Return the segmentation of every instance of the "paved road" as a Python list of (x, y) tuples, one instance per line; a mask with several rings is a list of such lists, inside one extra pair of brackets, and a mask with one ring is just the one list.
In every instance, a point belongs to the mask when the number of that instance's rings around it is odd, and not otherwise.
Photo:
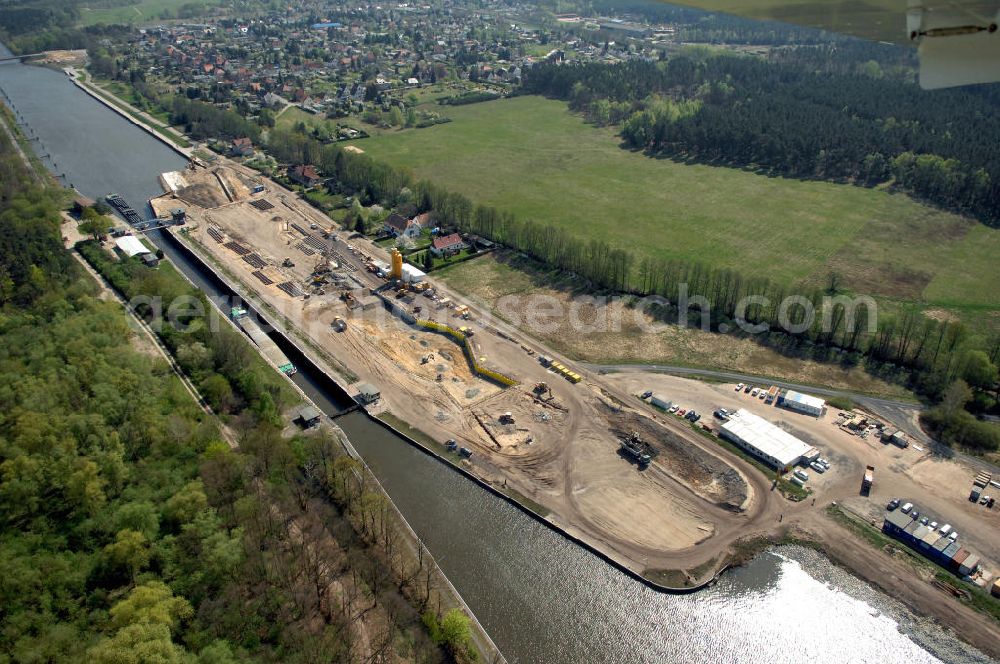
[(799, 390), (829, 396), (841, 396), (848, 397), (860, 404), (866, 405), (875, 404), (898, 409), (912, 413), (918, 412), (924, 407), (917, 403), (879, 398), (861, 394), (782, 381), (755, 375), (678, 366), (649, 364), (618, 364), (614, 365), (584, 364), (589, 369), (598, 373), (629, 371), (640, 371), (670, 373), (681, 375), (698, 375), (740, 382), (766, 383), (788, 389)]

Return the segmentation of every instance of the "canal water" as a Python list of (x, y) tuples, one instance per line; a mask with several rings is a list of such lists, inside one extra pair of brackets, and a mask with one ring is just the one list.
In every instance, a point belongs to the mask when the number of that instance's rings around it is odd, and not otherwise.
[[(727, 572), (713, 588), (688, 596), (658, 594), (374, 423), (358, 412), (337, 420), (507, 658), (516, 663), (767, 662), (987, 662), (991, 660), (808, 549), (778, 546), (743, 568)], [(183, 157), (80, 91), (61, 72), (14, 63), (0, 64), (0, 90), (51, 170), (91, 199), (117, 191), (137, 209), (160, 191), (156, 176), (185, 166)], [(329, 414), (344, 408), (344, 397), (304, 362), (294, 380)], [(152, 238), (189, 277), (209, 294), (223, 294), (216, 283), (161, 236)]]

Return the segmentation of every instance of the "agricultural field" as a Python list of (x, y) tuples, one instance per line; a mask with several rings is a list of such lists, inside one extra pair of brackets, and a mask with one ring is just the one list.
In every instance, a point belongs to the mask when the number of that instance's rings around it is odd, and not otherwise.
[(831, 272), (838, 274), (843, 287), (901, 305), (910, 302), (982, 316), (984, 310), (1000, 308), (1000, 289), (995, 287), (995, 257), (1000, 251), (1000, 232), (970, 220), (920, 204), (904, 195), (846, 185), (770, 177), (744, 170), (652, 158), (622, 149), (613, 131), (589, 126), (562, 102), (529, 96), (448, 108), (452, 123), (419, 130), (395, 130), (355, 143), (373, 157), (403, 167), (484, 203), (542, 222), (549, 223), (653, 257), (690, 260), (736, 269), (745, 274), (765, 275), (782, 284), (825, 286)]
[(775, 20), (861, 36), (877, 41), (883, 40), (905, 43), (905, 6), (894, 0), (867, 0), (863, 2), (800, 0), (684, 0), (679, 4), (709, 11), (725, 12), (758, 19)]
[[(80, 6), (80, 15), (79, 26), (86, 26), (100, 24), (132, 24), (164, 18), (174, 18), (181, 7), (209, 6), (219, 3), (203, 0), (142, 0), (117, 7), (98, 7), (92, 8), (85, 6)], [(193, 15), (197, 15), (197, 11), (188, 11)]]

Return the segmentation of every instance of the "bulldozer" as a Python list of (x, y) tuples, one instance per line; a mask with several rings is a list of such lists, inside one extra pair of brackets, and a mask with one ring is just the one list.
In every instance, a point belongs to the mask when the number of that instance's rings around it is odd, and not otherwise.
[(533, 392), (539, 399), (543, 399), (547, 392), (548, 396), (548, 399), (552, 399), (553, 397), (551, 389), (546, 382), (540, 382), (534, 385)]

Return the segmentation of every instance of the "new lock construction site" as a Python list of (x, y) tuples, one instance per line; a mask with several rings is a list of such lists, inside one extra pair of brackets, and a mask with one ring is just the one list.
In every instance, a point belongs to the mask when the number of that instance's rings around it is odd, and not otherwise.
[[(378, 386), (376, 412), (387, 411), (441, 443), (452, 438), (471, 453), (461, 463), (479, 477), (537, 506), (547, 519), (637, 573), (664, 568), (694, 568), (721, 555), (748, 524), (761, 517), (767, 479), (748, 480), (746, 467), (728, 460), (685, 426), (659, 419), (611, 388), (586, 379), (570, 362), (547, 358), (547, 351), (494, 324), (483, 324), (481, 313), (401, 261), (397, 253), (384, 251), (363, 238), (352, 238), (290, 192), (233, 162), (210, 167), (196, 166), (162, 178), (175, 185), (167, 195), (150, 201), (157, 216), (184, 206), (188, 221), (180, 237), (305, 335), (343, 366), (328, 369), (357, 394), (362, 383)], [(652, 460), (633, 459), (626, 450), (639, 443)]]
[[(220, 159), (214, 167), (196, 166), (166, 179), (179, 185), (151, 203), (159, 216), (183, 205), (189, 222), (177, 236), (246, 292), (322, 352), (318, 364), (352, 391), (372, 414), (386, 413), (423, 434), (419, 442), (525, 505), (552, 524), (630, 570), (660, 584), (688, 588), (710, 579), (730, 558), (738, 541), (796, 532), (836, 546), (844, 534), (820, 511), (833, 500), (870, 523), (880, 522), (882, 507), (889, 498), (921, 495), (941, 513), (951, 510), (951, 498), (937, 478), (968, 473), (963, 465), (892, 445), (863, 443), (825, 411), (816, 417), (785, 410), (722, 385), (634, 370), (601, 375), (584, 369), (500, 320), (486, 318), (484, 310), (367, 239), (342, 230), (292, 192), (235, 163)], [(808, 499), (795, 503), (775, 490), (774, 473), (718, 442), (719, 427), (704, 421), (695, 425), (637, 398), (652, 389), (707, 413), (717, 408), (748, 409), (817, 448), (834, 463), (831, 471), (808, 479)], [(996, 529), (977, 528), (958, 514), (953, 518), (981, 551), (995, 551)], [(858, 495), (867, 464), (879, 469), (869, 496)]]

